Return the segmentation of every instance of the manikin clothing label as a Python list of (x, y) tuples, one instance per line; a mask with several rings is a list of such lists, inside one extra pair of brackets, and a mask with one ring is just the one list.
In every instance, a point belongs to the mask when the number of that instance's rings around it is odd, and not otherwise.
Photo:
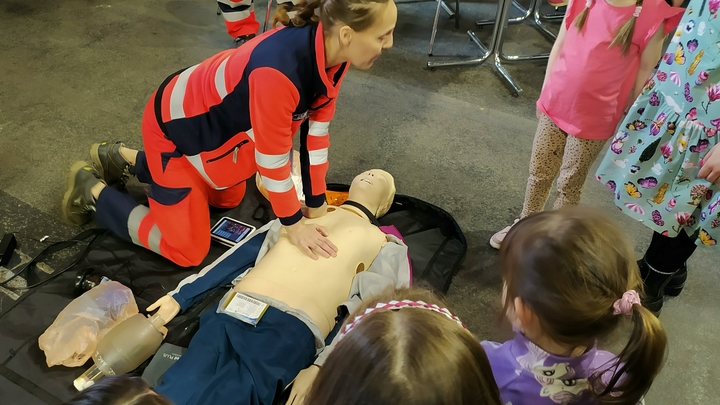
[(226, 314), (251, 325), (257, 325), (259, 321), (267, 309), (269, 304), (267, 304), (243, 294), (231, 290), (223, 297), (222, 304), (218, 306), (217, 312)]

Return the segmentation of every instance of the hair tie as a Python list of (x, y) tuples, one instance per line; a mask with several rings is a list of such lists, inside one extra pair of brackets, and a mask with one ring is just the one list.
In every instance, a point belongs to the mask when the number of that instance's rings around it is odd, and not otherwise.
[(640, 297), (636, 290), (629, 290), (623, 294), (621, 298), (616, 301), (613, 305), (614, 310), (613, 313), (615, 315), (632, 315), (632, 310), (634, 305), (640, 305), (641, 303)]
[(633, 17), (638, 18), (642, 9), (642, 6), (636, 6), (635, 10), (633, 14)]
[(432, 304), (428, 304), (422, 301), (412, 301), (408, 300), (396, 301), (394, 300), (387, 303), (377, 303), (374, 307), (368, 308), (361, 314), (355, 317), (353, 321), (347, 324), (340, 332), (337, 340), (339, 341), (353, 329), (363, 319), (372, 312), (380, 310), (394, 310), (406, 308), (415, 308), (428, 310), (442, 314), (449, 319), (454, 321), (463, 328), (466, 329), (465, 325), (461, 322), (459, 318), (453, 315), (448, 309)]

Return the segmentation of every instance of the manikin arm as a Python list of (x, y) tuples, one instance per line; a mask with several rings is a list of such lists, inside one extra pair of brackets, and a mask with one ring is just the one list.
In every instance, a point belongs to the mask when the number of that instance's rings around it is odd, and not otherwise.
[[(219, 258), (204, 268), (198, 274), (192, 275), (182, 280), (176, 288), (151, 306), (150, 308), (160, 308), (173, 317), (178, 313), (186, 310), (195, 303), (203, 299), (207, 294), (215, 289), (229, 284), (238, 276), (253, 266), (267, 234), (268, 225), (255, 232), (251, 237), (244, 240), (240, 244), (229, 250)], [(170, 319), (163, 317), (167, 322)]]
[(158, 309), (157, 313), (165, 322), (165, 324), (169, 323), (179, 312), (181, 308), (179, 303), (173, 298), (169, 295), (165, 295), (158, 300), (147, 308), (146, 311), (150, 312)]

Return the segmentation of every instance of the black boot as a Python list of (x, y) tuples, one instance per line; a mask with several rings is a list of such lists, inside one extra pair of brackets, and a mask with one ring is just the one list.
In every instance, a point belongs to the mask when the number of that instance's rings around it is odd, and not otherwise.
[(683, 263), (682, 267), (674, 274), (669, 282), (664, 289), (664, 295), (672, 297), (677, 297), (682, 291), (684, 287), (687, 277), (687, 263)]
[[(642, 305), (659, 317), (663, 305), (666, 288), (671, 285), (671, 291), (679, 293), (684, 285), (684, 277), (686, 277), (686, 270), (682, 280), (680, 276), (681, 269), (671, 272), (661, 272), (651, 267), (644, 258), (638, 261), (638, 262), (644, 286), (644, 296), (642, 300)], [(670, 284), (674, 279), (676, 274), (679, 276), (673, 284)]]

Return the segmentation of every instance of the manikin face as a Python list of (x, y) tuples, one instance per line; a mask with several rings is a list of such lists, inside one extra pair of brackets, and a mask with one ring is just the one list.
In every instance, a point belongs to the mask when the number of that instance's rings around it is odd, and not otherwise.
[(391, 198), (394, 192), (394, 184), (393, 177), (388, 173), (379, 169), (372, 169), (360, 174), (353, 179), (350, 189), (350, 199), (361, 199), (365, 201), (374, 201), (378, 207), (385, 205), (387, 201)]
[(381, 55), (383, 50), (391, 48), (393, 44), (393, 33), (397, 19), (397, 8), (394, 2), (392, 0), (384, 4), (376, 3), (377, 10), (376, 13), (377, 17), (373, 24), (362, 32), (357, 32), (346, 26), (341, 29), (341, 33), (342, 41), (347, 45), (343, 52), (352, 65), (360, 69), (369, 69)]

